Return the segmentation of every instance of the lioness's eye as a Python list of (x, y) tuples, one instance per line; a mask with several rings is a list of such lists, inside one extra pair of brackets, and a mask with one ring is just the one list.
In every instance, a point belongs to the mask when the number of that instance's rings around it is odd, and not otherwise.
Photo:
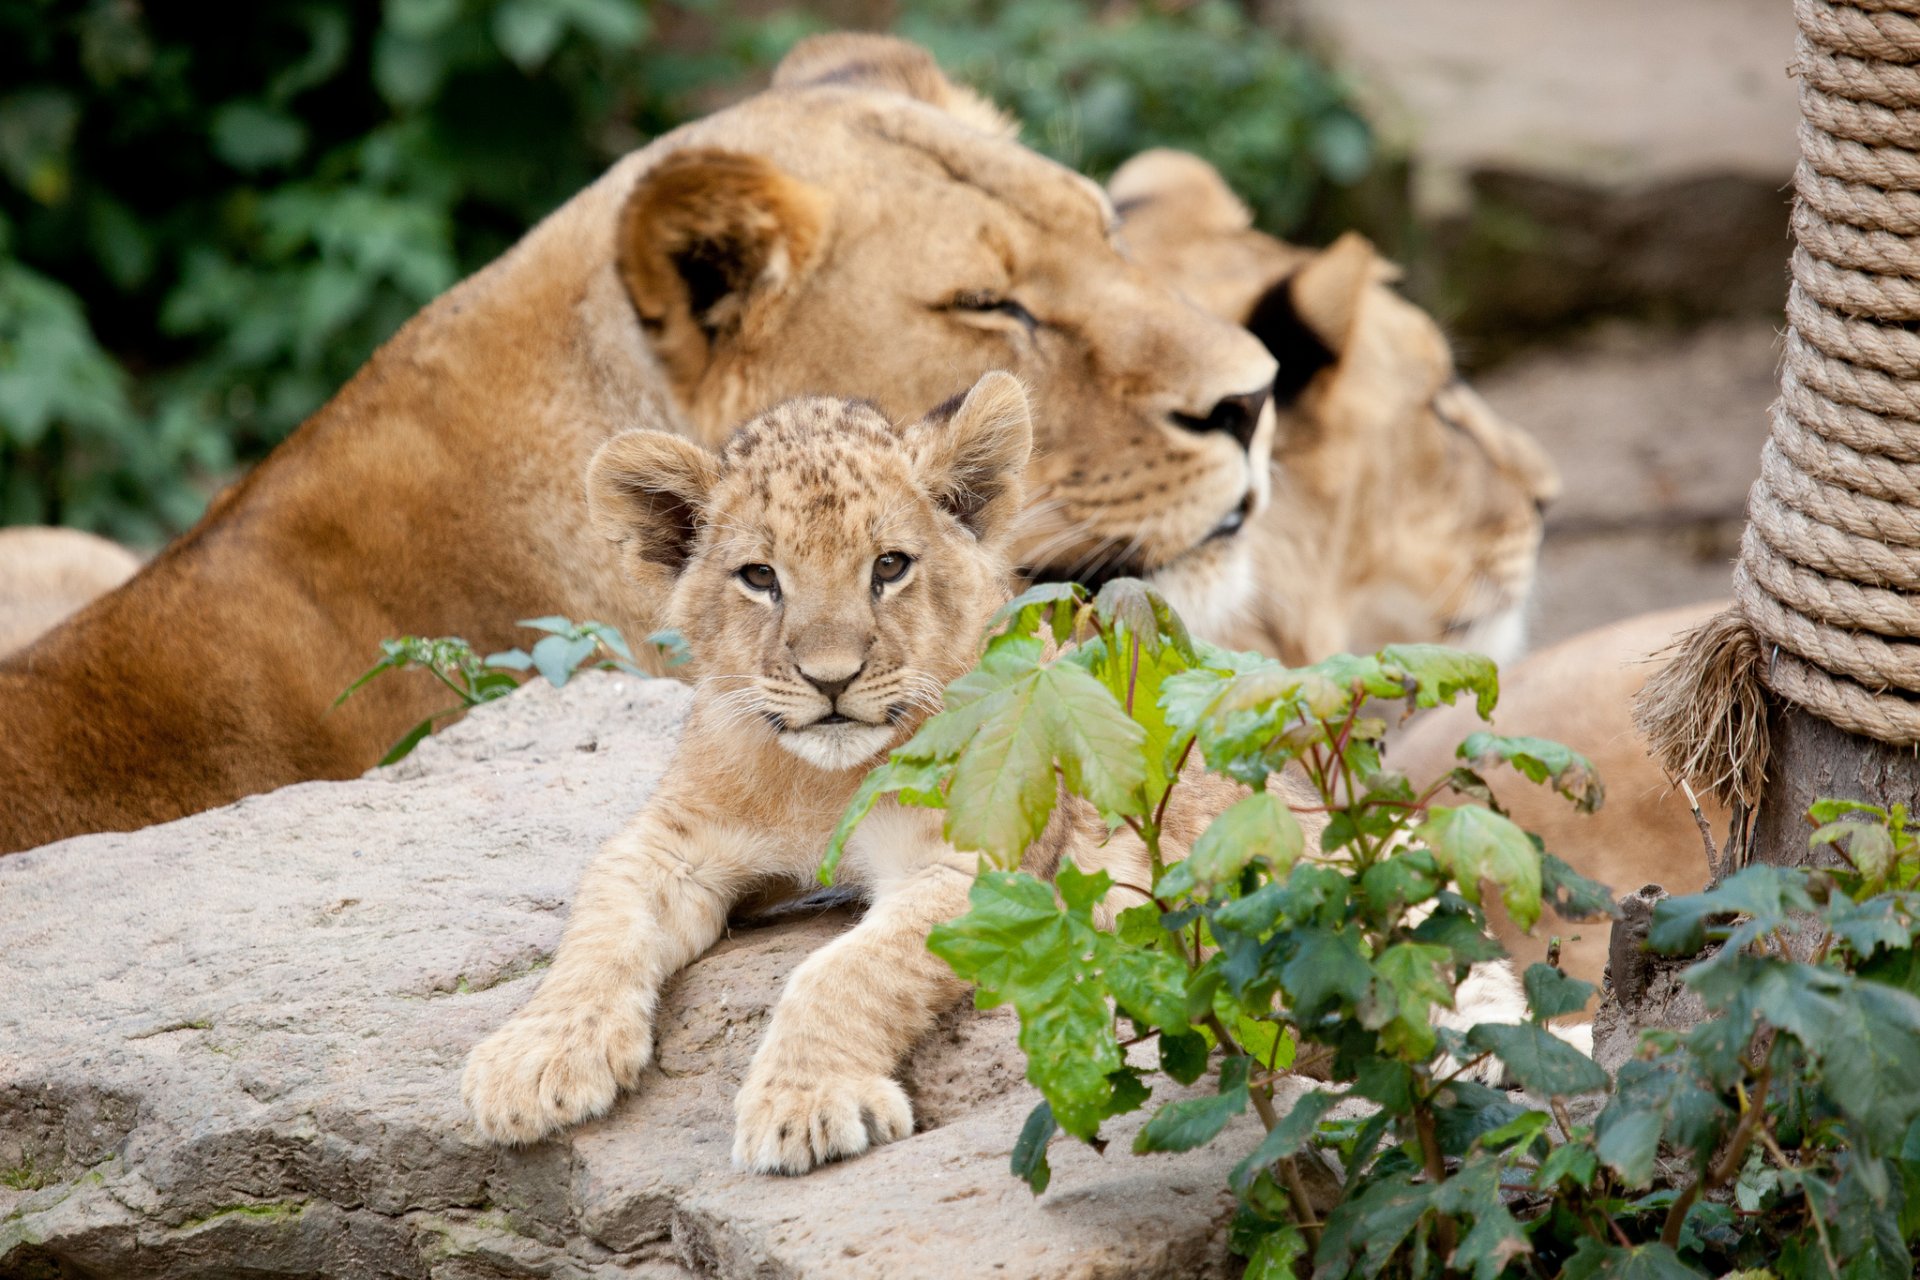
[(979, 313), (996, 313), (1017, 320), (1030, 331), (1038, 328), (1039, 322), (1030, 311), (1017, 301), (998, 295), (982, 291), (968, 291), (955, 296), (950, 305), (954, 310)]
[(746, 585), (757, 591), (770, 592), (778, 588), (778, 576), (771, 566), (761, 563), (747, 564), (740, 569), (737, 575)]
[(873, 570), (873, 578), (876, 585), (895, 582), (902, 578), (913, 560), (903, 552), (887, 552), (875, 559)]

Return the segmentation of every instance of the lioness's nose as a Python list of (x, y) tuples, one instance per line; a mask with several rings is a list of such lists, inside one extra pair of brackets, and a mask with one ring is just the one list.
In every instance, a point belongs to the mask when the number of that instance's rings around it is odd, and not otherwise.
[(801, 667), (798, 672), (808, 683), (827, 698), (831, 704), (848, 688), (864, 669), (863, 663), (844, 675), (830, 678), (822, 674), (818, 675)]
[(1224, 397), (1204, 416), (1174, 412), (1172, 418), (1179, 426), (1198, 433), (1224, 432), (1236, 439), (1244, 449), (1250, 447), (1257, 429), (1261, 413), (1268, 400), (1270, 388), (1263, 388), (1258, 391)]

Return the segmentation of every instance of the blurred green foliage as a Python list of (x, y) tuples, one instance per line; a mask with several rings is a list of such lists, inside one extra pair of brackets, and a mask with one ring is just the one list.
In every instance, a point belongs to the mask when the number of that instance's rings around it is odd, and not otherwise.
[[(378, 343), (432, 296), (489, 259), (626, 151), (753, 82), (793, 39), (819, 22), (785, 14), (749, 20), (698, 0), (264, 0), (248, 5), (145, 5), (136, 0), (0, 0), (0, 523), (55, 522), (90, 527), (133, 542), (153, 542), (194, 520), (215, 482), (270, 448), (349, 377)], [(1080, 0), (907, 0), (897, 28), (929, 43), (954, 70), (1023, 114), (1029, 142), (1098, 174), (1145, 145), (1181, 145), (1215, 158), (1278, 231), (1293, 225), (1325, 175), (1345, 181), (1367, 166), (1370, 139), (1328, 76), (1221, 0), (1181, 9), (1093, 10)]]

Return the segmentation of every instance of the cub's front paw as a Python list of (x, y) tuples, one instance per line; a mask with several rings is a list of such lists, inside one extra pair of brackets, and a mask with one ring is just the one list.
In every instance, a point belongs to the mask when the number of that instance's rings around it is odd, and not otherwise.
[(493, 1142), (516, 1144), (532, 1143), (563, 1127), (606, 1113), (621, 1088), (634, 1086), (651, 1057), (651, 1031), (645, 1020), (618, 1017), (598, 1009), (547, 1013), (528, 1010), (515, 1017), (471, 1052), (462, 1080), (462, 1096), (482, 1136)]
[(736, 1100), (736, 1140), (732, 1157), (736, 1166), (755, 1172), (800, 1174), (830, 1160), (862, 1154), (870, 1147), (903, 1138), (912, 1132), (912, 1107), (901, 1085), (886, 1076), (836, 1076), (763, 1080), (751, 1073)]

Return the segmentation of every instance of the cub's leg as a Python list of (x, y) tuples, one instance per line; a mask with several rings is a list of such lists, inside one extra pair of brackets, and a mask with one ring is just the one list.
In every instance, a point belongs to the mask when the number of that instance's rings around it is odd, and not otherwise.
[(936, 859), (900, 876), (881, 878), (872, 908), (859, 925), (810, 957), (793, 973), (736, 1101), (735, 1165), (758, 1172), (802, 1174), (819, 1164), (907, 1136), (914, 1124), (909, 1099), (892, 1075), (909, 1048), (929, 1029), (938, 1013), (962, 997), (969, 988), (925, 946), (932, 928), (965, 912), (976, 859), (941, 845)]
[(462, 1081), (463, 1097), (483, 1137), (499, 1142), (526, 1143), (609, 1110), (619, 1089), (633, 1087), (651, 1059), (653, 1016), (663, 982), (713, 944), (723, 931), (729, 909), (754, 877), (757, 841), (752, 834), (722, 825), (663, 814), (664, 806), (649, 805), (628, 828), (608, 842), (585, 873), (552, 966), (530, 1002), (471, 1053)]

